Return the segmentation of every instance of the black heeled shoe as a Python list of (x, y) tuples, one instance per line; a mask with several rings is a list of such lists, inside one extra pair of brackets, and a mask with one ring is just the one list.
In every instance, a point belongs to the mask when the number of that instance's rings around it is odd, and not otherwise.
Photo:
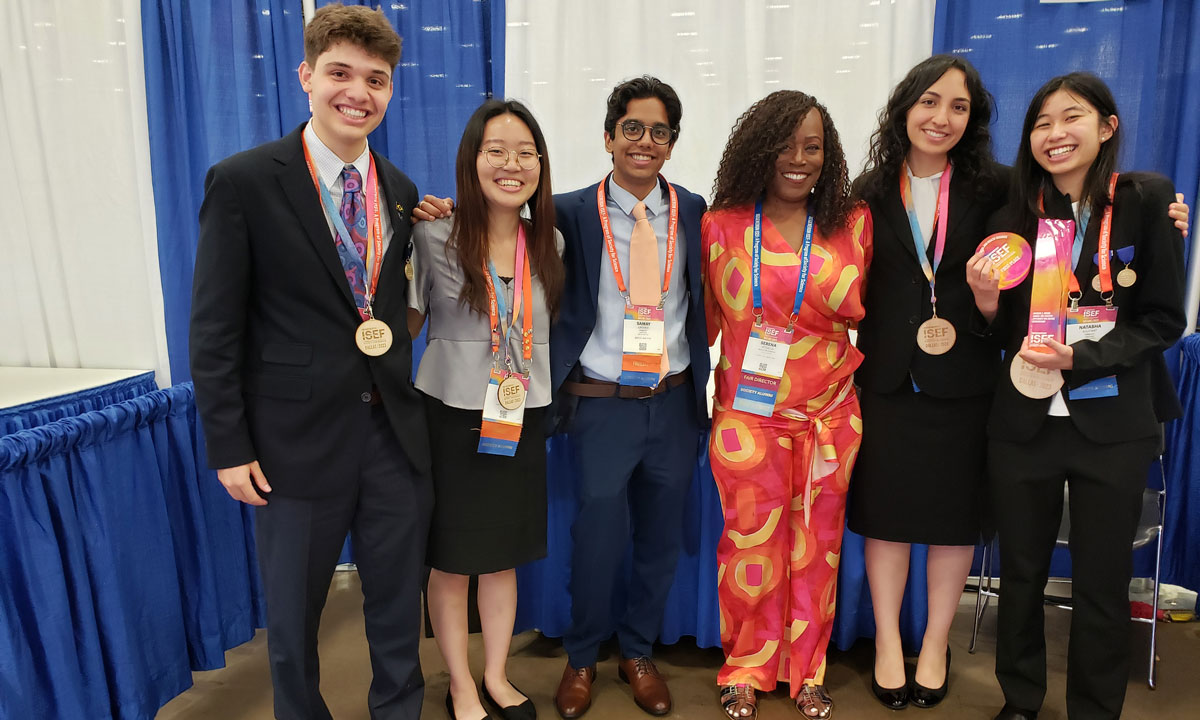
[(872, 679), (872, 690), (876, 698), (886, 707), (892, 710), (901, 710), (905, 708), (909, 705), (909, 688), (907, 684), (901, 686), (897, 688), (888, 689), (879, 685), (873, 674)]
[(530, 697), (514, 685), (514, 690), (526, 696), (526, 700), (519, 705), (503, 707), (493, 698), (484, 680), (482, 684), (482, 693), (484, 700), (497, 710), (503, 720), (536, 720), (536, 709)]
[(947, 646), (946, 657), (946, 669), (944, 681), (940, 687), (936, 689), (928, 688), (913, 680), (911, 694), (911, 702), (918, 707), (925, 708), (931, 708), (939, 704), (947, 694), (951, 659), (951, 651)]

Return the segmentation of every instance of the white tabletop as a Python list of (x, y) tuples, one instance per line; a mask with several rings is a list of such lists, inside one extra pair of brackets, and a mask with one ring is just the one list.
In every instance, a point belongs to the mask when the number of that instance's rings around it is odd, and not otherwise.
[(0, 409), (13, 407), (102, 386), (150, 372), (144, 369), (91, 369), (57, 368), (0, 367)]

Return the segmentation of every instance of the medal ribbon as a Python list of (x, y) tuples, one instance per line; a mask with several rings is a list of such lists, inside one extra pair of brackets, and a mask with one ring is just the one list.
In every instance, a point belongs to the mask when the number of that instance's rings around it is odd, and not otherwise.
[[(1108, 190), (1110, 202), (1106, 208), (1102, 220), (1098, 243), (1097, 262), (1101, 288), (1101, 296), (1110, 306), (1113, 295), (1113, 288), (1110, 264), (1111, 229), (1115, 189), (1119, 173), (1114, 172), (1110, 179)], [(1081, 221), (1076, 224), (1075, 243), (1077, 249), (1073, 247), (1073, 262), (1078, 264), (1077, 258), (1082, 248), (1082, 244), (1090, 209), (1081, 212)], [(1078, 305), (1078, 299), (1083, 295), (1073, 265), (1068, 275), (1068, 296), (1073, 307)], [(1044, 214), (1044, 205), (1043, 192), (1039, 191), (1038, 204), (1039, 210)]]
[[(599, 215), (612, 270), (619, 290), (628, 305), (632, 303), (622, 275), (606, 204), (605, 186), (611, 177), (611, 173), (597, 188), (597, 202)], [(678, 202), (676, 190), (659, 174), (658, 179), (667, 186), (669, 197), (669, 213), (667, 243), (666, 264), (660, 301), (657, 307), (662, 308), (668, 293), (673, 266), (675, 258), (678, 223)]]
[(489, 314), (491, 330), (491, 345), (493, 358), (497, 360), (502, 340), (505, 350), (505, 365), (511, 370), (512, 366), (508, 345), (509, 334), (517, 316), (522, 317), (522, 354), (526, 370), (531, 367), (532, 351), (532, 295), (531, 266), (526, 250), (524, 223), (519, 222), (514, 264), (514, 305), (510, 314), (502, 292), (498, 292), (499, 277), (492, 262), (487, 260), (484, 269), (485, 282), (489, 300)]
[(900, 193), (908, 218), (916, 253), (922, 269), (931, 289), (931, 303), (933, 307), (933, 317), (937, 317), (936, 308), (936, 298), (935, 275), (943, 256), (948, 227), (949, 188), (953, 167), (948, 162), (940, 179), (937, 205), (935, 209), (936, 225), (936, 237), (932, 267), (927, 256), (927, 246), (917, 216), (912, 197), (911, 183), (906, 162), (902, 164), (900, 179)]
[[(761, 293), (761, 256), (762, 234), (762, 198), (756, 201), (753, 231), (752, 266), (751, 278), (756, 324), (762, 324), (763, 308)], [(789, 317), (788, 331), (794, 327), (806, 290), (809, 273), (809, 266), (814, 224), (814, 216), (810, 211), (806, 220), (803, 241), (800, 253), (800, 271), (792, 311)]]
[(378, 187), (374, 158), (368, 153), (369, 167), (365, 190), (366, 208), (369, 237), (366, 258), (361, 258), (354, 249), (350, 234), (328, 189), (319, 177), (302, 133), (302, 145), (307, 166), (315, 186), (321, 198), (325, 213), (333, 225), (340, 241), (338, 245), (339, 256), (344, 260), (348, 259), (353, 264), (363, 264), (364, 276), (371, 275), (365, 291), (365, 307), (356, 307), (363, 322), (374, 317), (372, 303), (377, 288), (383, 254), (382, 244), (383, 236), (381, 216), (379, 212)]

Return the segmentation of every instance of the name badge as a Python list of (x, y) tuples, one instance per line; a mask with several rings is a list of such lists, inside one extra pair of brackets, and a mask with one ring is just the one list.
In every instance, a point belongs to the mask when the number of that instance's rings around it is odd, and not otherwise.
[[(1115, 325), (1117, 317), (1117, 308), (1105, 306), (1085, 306), (1076, 308), (1068, 308), (1066, 319), (1066, 343), (1071, 344), (1084, 340), (1098, 341), (1112, 330)], [(1114, 397), (1118, 395), (1117, 379), (1114, 375), (1097, 379), (1076, 388), (1067, 390), (1070, 399), (1077, 400), (1101, 397)]]
[(623, 327), (623, 346), (622, 369), (620, 384), (625, 385), (654, 388), (658, 385), (665, 342), (665, 332), (664, 311), (658, 307), (646, 305), (627, 305)]
[(514, 457), (518, 445), (523, 424), (523, 417), (528, 388), (528, 378), (516, 373), (508, 373), (492, 368), (485, 394), (478, 453)]
[(742, 365), (741, 379), (736, 390), (733, 409), (766, 417), (772, 416), (794, 332), (786, 328), (767, 324), (752, 326)]

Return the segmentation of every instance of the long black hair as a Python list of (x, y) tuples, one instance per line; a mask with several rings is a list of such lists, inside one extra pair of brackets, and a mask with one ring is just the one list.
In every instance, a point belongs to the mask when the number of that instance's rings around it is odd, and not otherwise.
[[(1085, 72), (1074, 72), (1051, 79), (1035, 93), (1026, 112), (1013, 174), (1010, 200), (1026, 221), (1047, 216), (1038, 207), (1039, 191), (1053, 187), (1051, 174), (1038, 164), (1031, 148), (1029, 139), (1046, 100), (1052, 93), (1062, 90), (1095, 108), (1102, 123), (1117, 115), (1115, 99), (1107, 85), (1095, 75)], [(1116, 169), (1120, 138), (1118, 125), (1109, 139), (1101, 143), (1098, 154), (1086, 174), (1081, 197), (1071, 199), (1090, 204), (1094, 215), (1102, 213), (1109, 206), (1108, 185), (1112, 172)]]
[(820, 175), (813, 190), (809, 210), (821, 232), (827, 235), (846, 225), (850, 207), (848, 173), (844, 154), (837, 131), (826, 108), (813, 97), (799, 91), (781, 90), (771, 94), (753, 104), (736, 122), (731, 132), (719, 165), (713, 189), (712, 209), (716, 210), (754, 203), (766, 191), (778, 157), (795, 132), (798, 126), (811, 110), (816, 109), (821, 116), (824, 138), (824, 160)]
[(885, 107), (880, 111), (878, 128), (872, 135), (870, 149), (864, 172), (854, 183), (853, 194), (855, 198), (872, 202), (880, 201), (897, 186), (902, 165), (912, 145), (907, 132), (907, 117), (909, 111), (929, 88), (952, 68), (963, 72), (970, 101), (969, 117), (962, 137), (948, 153), (956, 177), (969, 179), (977, 196), (993, 191), (997, 180), (989, 125), (991, 120), (994, 101), (992, 95), (987, 91), (977, 70), (967, 61), (959, 56), (943, 54), (931, 57), (914, 66), (894, 89)]

